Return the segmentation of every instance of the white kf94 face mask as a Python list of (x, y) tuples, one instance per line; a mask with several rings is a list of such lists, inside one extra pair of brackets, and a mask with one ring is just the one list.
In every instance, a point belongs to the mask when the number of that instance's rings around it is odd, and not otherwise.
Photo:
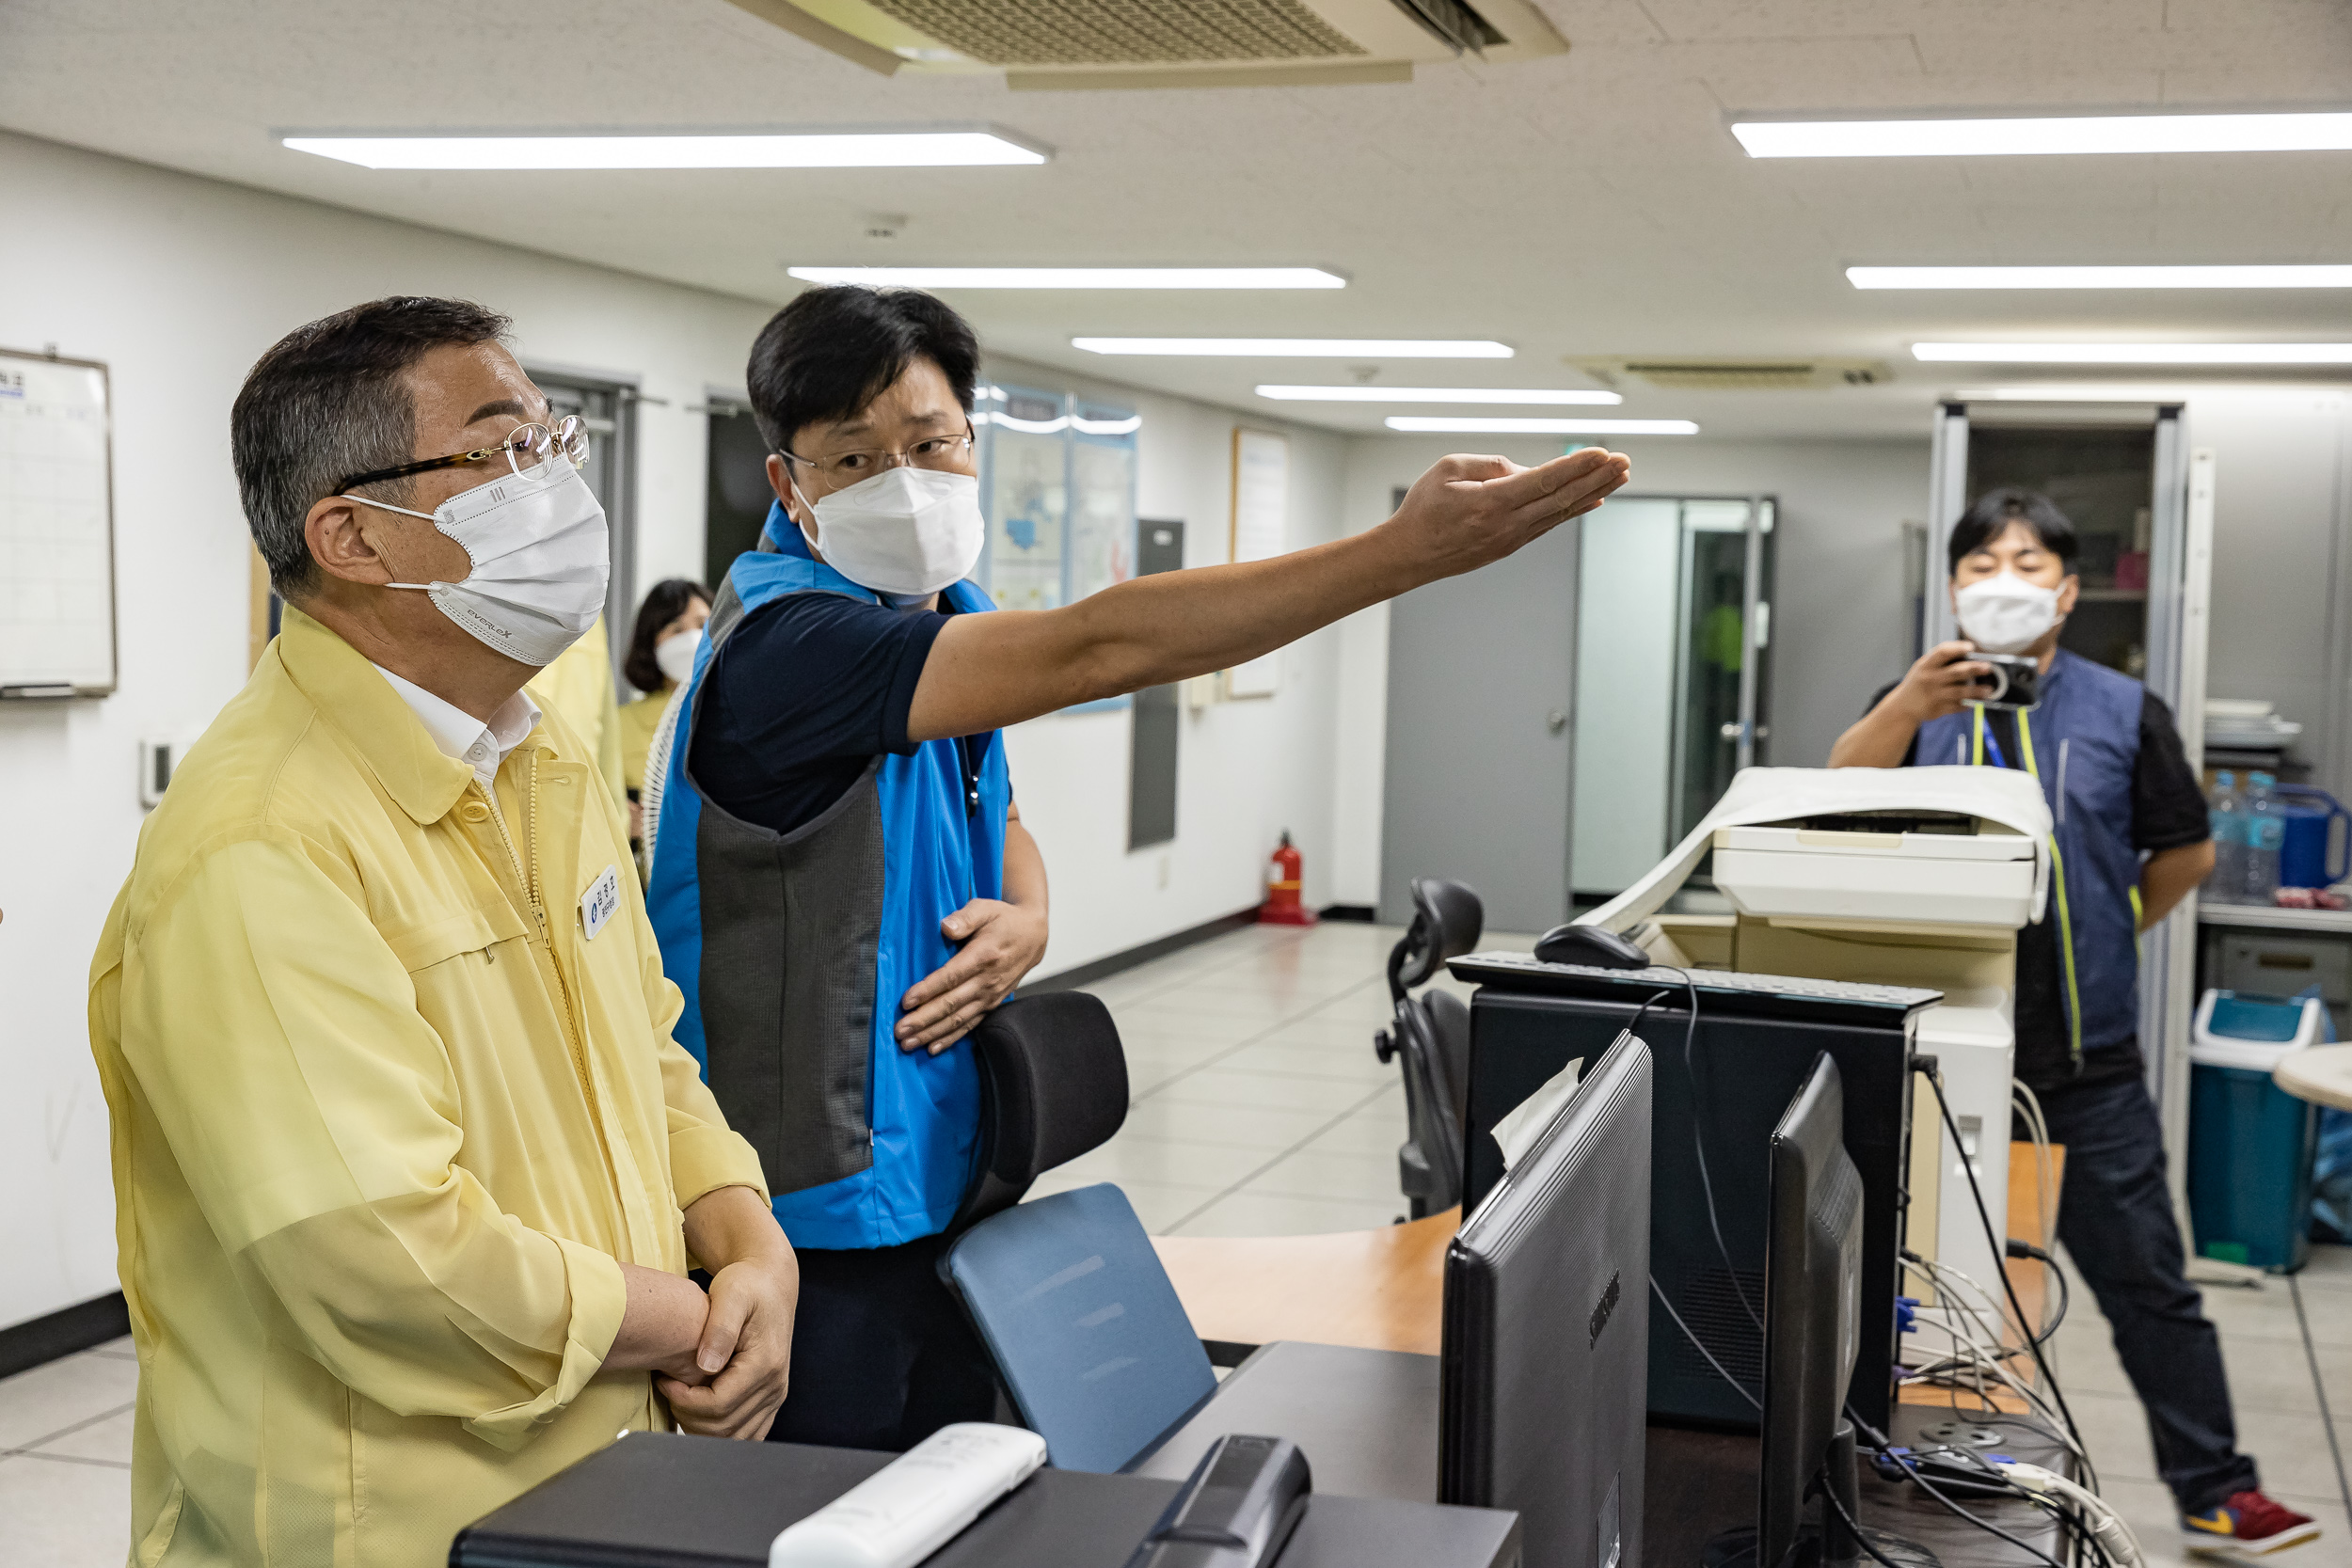
[(827, 563), (855, 583), (888, 596), (920, 597), (934, 594), (965, 577), (977, 563), (986, 537), (976, 477), (900, 465), (816, 500), (813, 508), (818, 530), (817, 547)]
[(2058, 592), (2025, 580), (2006, 568), (1996, 576), (1969, 584), (1955, 593), (1956, 616), (1963, 633), (1982, 651), (1998, 654), (2022, 654), (2058, 623)]
[(696, 655), (704, 634), (698, 630), (675, 633), (657, 642), (654, 651), (655, 663), (664, 678), (674, 685), (682, 684), (691, 676)]
[(444, 615), (485, 645), (527, 664), (545, 667), (591, 628), (603, 610), (610, 567), (607, 516), (578, 470), (560, 457), (550, 457), (527, 473), (507, 473), (450, 499), (428, 515), (357, 496), (347, 497), (371, 506), (425, 519), (465, 549), (471, 562), (470, 574), (461, 582), (391, 583), (387, 587), (426, 592)]

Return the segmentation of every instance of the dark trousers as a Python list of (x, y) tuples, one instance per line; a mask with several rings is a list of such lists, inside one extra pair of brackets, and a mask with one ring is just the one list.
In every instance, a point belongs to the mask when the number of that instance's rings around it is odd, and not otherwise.
[(2058, 1233), (2109, 1323), (2120, 1360), (2147, 1412), (2158, 1470), (2184, 1513), (2203, 1513), (2258, 1482), (2255, 1463), (2235, 1449), (2233, 1420), (2217, 1333), (2202, 1314), (2201, 1293), (2184, 1278), (2185, 1251), (2169, 1192), (2158, 1115), (2140, 1077), (2131, 1076), (2102, 1083), (2059, 1086), (2040, 1096), (2053, 1142), (2066, 1146)]
[(943, 1239), (931, 1237), (892, 1247), (866, 1250), (799, 1250), (801, 1288), (794, 1328), (788, 1394), (768, 1436), (770, 1440), (903, 1452), (950, 1422), (990, 1420), (996, 1407), (994, 1367), (961, 1309), (935, 1272)]

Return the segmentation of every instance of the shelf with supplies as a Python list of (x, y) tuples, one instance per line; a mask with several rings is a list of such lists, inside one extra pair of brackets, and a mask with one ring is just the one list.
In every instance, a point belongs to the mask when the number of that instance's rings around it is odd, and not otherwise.
[(2352, 911), (2291, 909), (2268, 906), (2228, 904), (2200, 899), (2196, 917), (2200, 925), (2270, 929), (2322, 935), (2352, 935)]

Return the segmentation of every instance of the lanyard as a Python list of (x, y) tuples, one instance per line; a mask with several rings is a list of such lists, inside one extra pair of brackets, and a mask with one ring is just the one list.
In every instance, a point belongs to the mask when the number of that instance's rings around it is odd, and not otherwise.
[[(2060, 926), (2061, 944), (2066, 977), (2071, 1052), (2077, 1072), (2082, 1062), (2081, 1018), (2078, 983), (2063, 860), (2055, 830), (2049, 837)], [(1994, 766), (2007, 766), (1996, 738), (1988, 729), (1983, 705), (1974, 705), (1974, 766), (1984, 766), (1989, 746)], [(2040, 783), (2026, 710), (2017, 710), (2018, 736), (2026, 771)]]

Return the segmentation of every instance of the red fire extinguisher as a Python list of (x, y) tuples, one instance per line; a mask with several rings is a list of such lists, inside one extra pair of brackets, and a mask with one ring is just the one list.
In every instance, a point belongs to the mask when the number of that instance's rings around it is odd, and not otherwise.
[(1317, 914), (1301, 905), (1301, 879), (1302, 856), (1293, 846), (1290, 833), (1285, 830), (1271, 858), (1265, 899), (1257, 912), (1258, 922), (1303, 927), (1317, 924)]

